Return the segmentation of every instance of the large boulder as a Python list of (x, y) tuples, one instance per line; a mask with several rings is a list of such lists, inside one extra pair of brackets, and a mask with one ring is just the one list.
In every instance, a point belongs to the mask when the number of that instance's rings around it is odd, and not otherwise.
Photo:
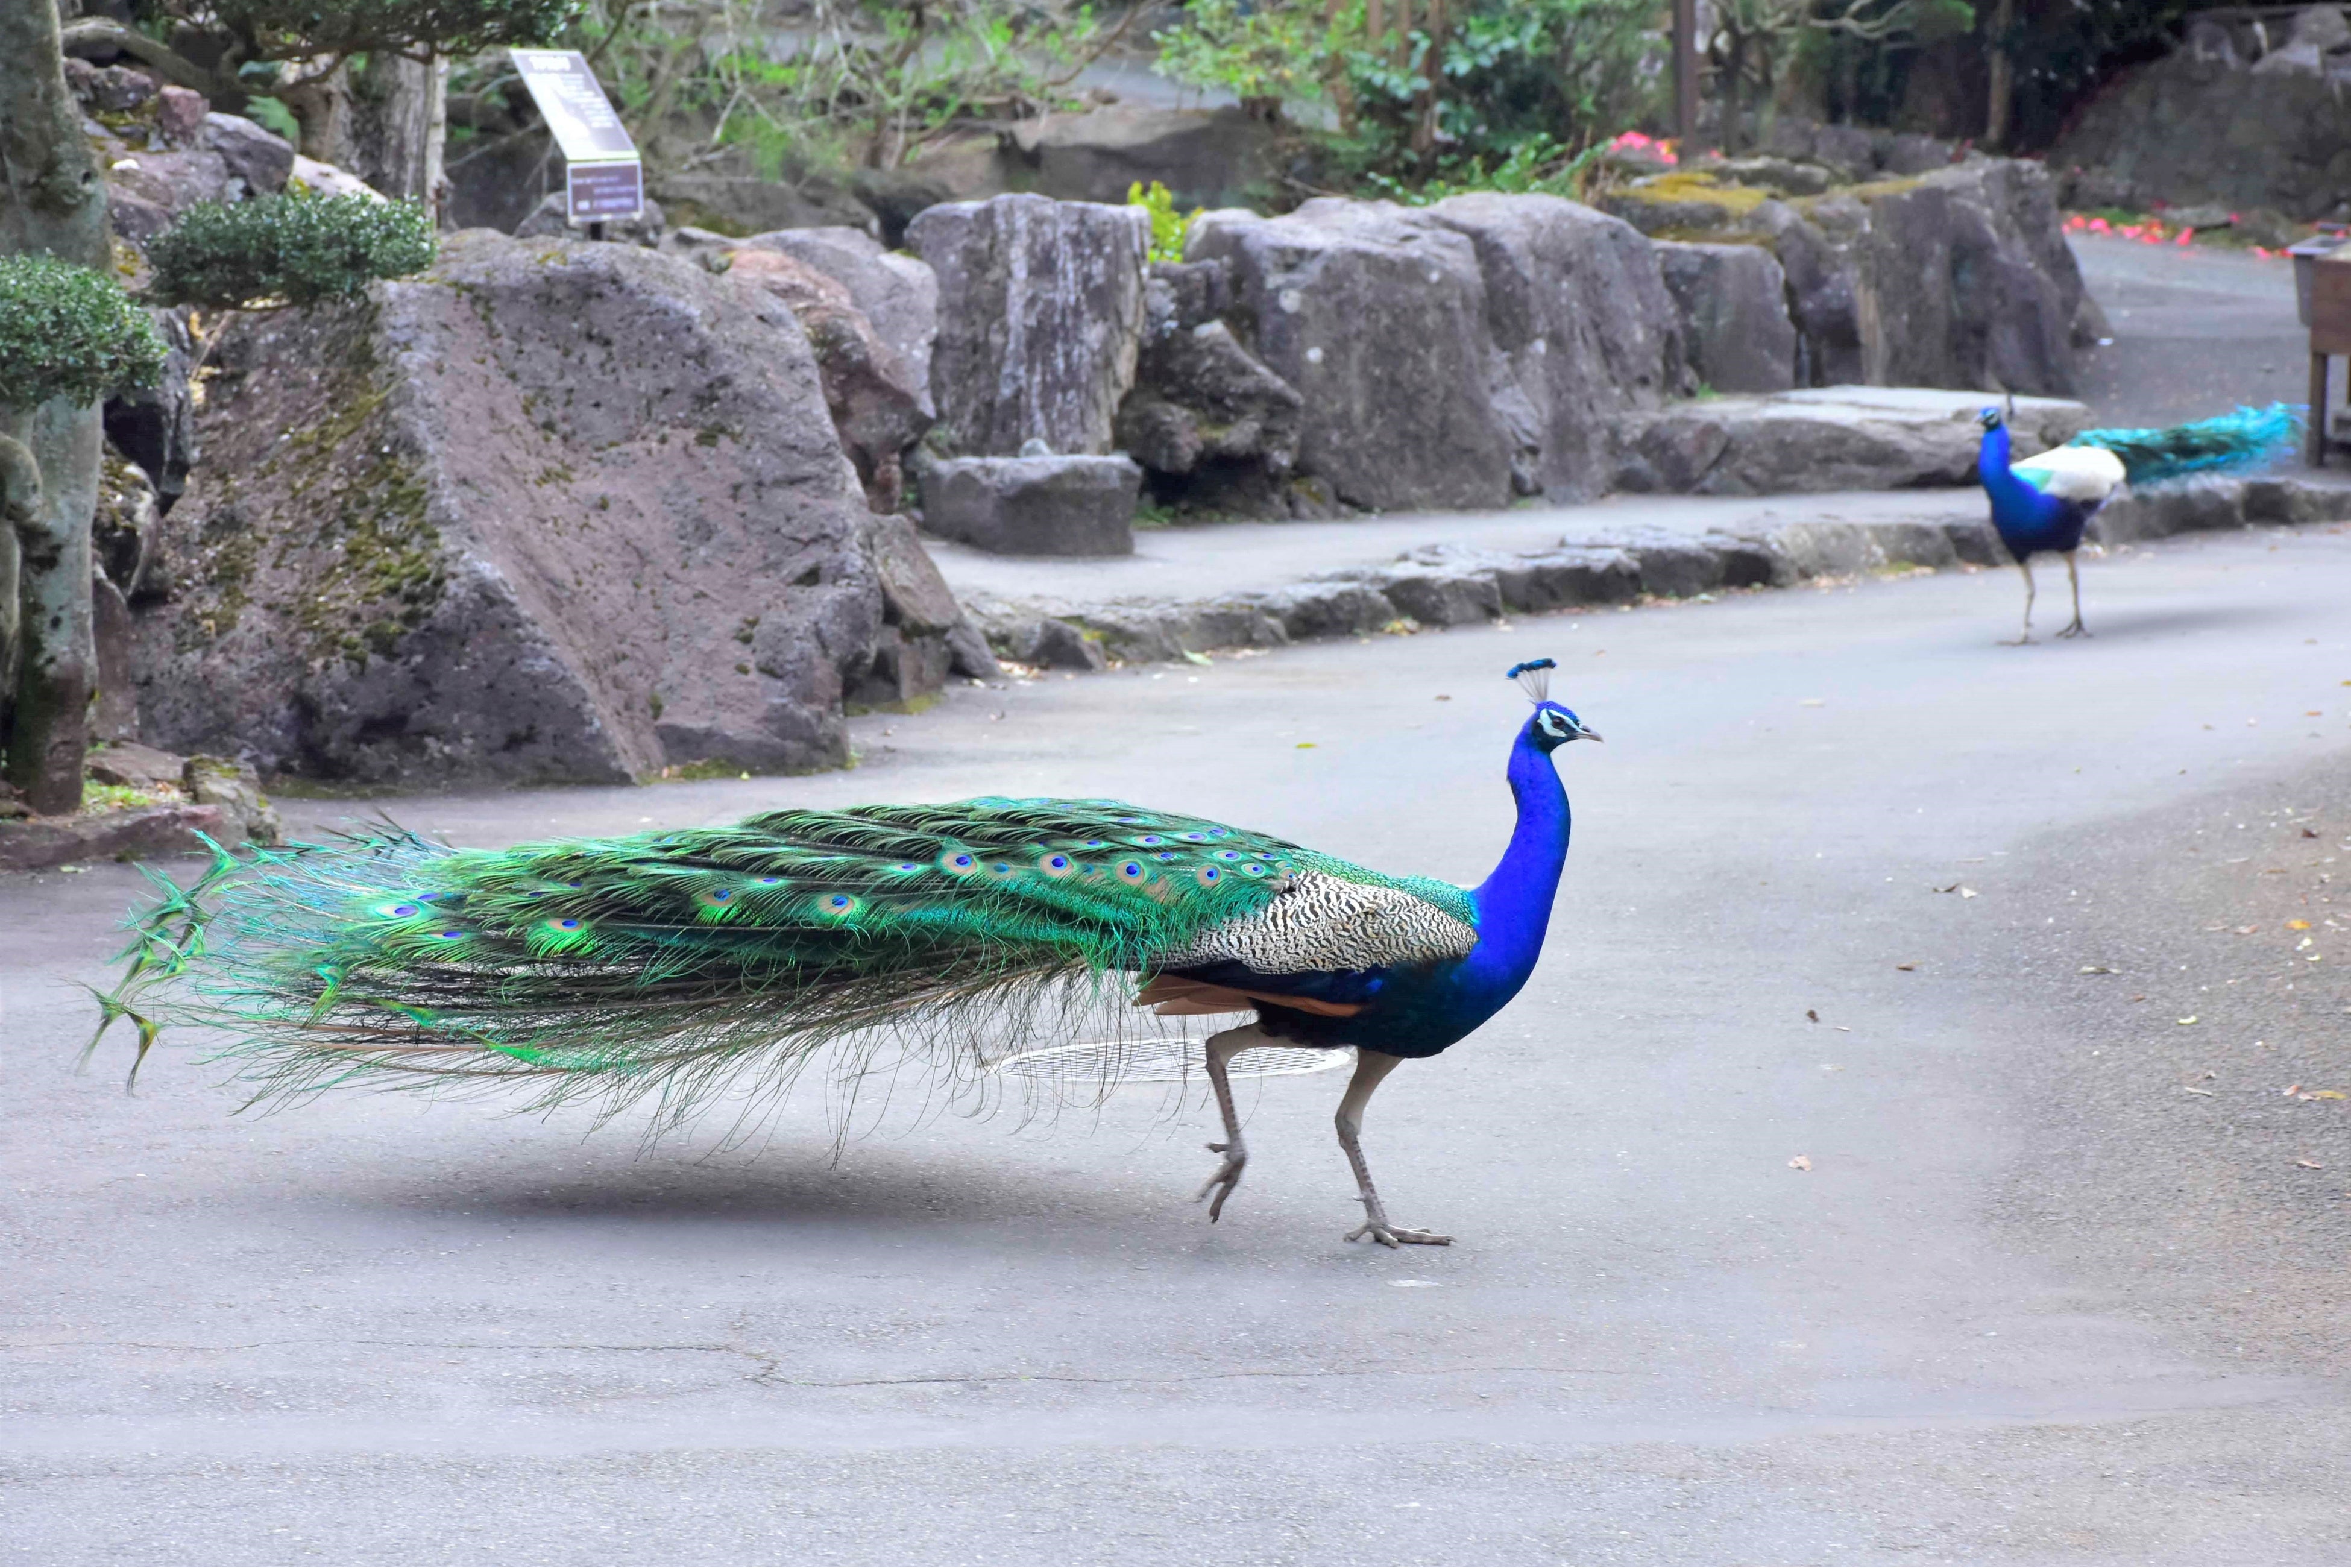
[(987, 201), (944, 204), (921, 213), (907, 228), (908, 244), (933, 269), (938, 280), (940, 331), (932, 359), (931, 384), (946, 446), (960, 455), (1012, 455), (1035, 440), (1060, 454), (1106, 454), (1111, 448), (1114, 415), (1134, 381), (1141, 331), (1148, 223), (1139, 208), (1005, 194)]
[(1120, 408), (1115, 428), (1117, 444), (1155, 475), (1165, 497), (1217, 511), (1266, 513), (1282, 508), (1285, 484), (1297, 458), (1301, 400), (1298, 392), (1244, 348), (1221, 317), (1229, 292), (1228, 270), (1221, 262), (1153, 262), (1145, 287), (1144, 324), (1135, 386)]
[[(370, 782), (631, 780), (693, 763), (778, 772), (839, 766), (848, 758), (841, 703), (874, 679), (885, 612), (857, 486), (834, 434), (814, 353), (789, 308), (766, 290), (642, 248), (465, 232), (447, 239), (438, 266), (344, 307), (243, 316), (224, 333), (202, 421), (208, 459), (163, 527), (165, 599), (138, 613), (137, 648), (142, 737), (173, 749), (244, 756), (266, 770)], [(937, 673), (935, 648), (888, 673), (895, 694)], [(923, 616), (904, 635), (944, 641)]]
[(1511, 460), (1520, 442), (1490, 396), (1486, 296), (1476, 246), (1468, 236), (1427, 215), (1384, 203), (1319, 198), (1280, 218), (1223, 209), (1197, 218), (1187, 241), (1187, 260), (1223, 260), (1231, 269), (1234, 312), (1246, 347), (1303, 397), (1299, 463), (1357, 507), (1389, 510), (1500, 507), (1511, 493)]
[(924, 413), (935, 414), (928, 386), (930, 365), (938, 329), (938, 283), (931, 267), (916, 256), (884, 250), (880, 242), (862, 230), (842, 226), (779, 230), (740, 240), (738, 246), (778, 251), (839, 282), (883, 342), (896, 353), (913, 377)]
[(829, 407), (844, 450), (854, 465), (872, 510), (895, 512), (903, 498), (903, 456), (931, 423), (914, 371), (880, 336), (843, 284), (784, 253), (745, 247), (728, 253), (728, 275), (759, 287), (783, 301), (794, 312), (816, 353)]
[(2092, 100), (2050, 149), (2047, 162), (2084, 185), (2177, 204), (2218, 203), (2233, 209), (2274, 208), (2306, 221), (2334, 215), (2351, 190), (2351, 100), (2343, 90), (2351, 62), (2322, 43), (2344, 21), (2339, 7), (2325, 6), (2325, 18), (2299, 17), (2284, 45), (2250, 63), (2220, 25), (2208, 22), (2180, 51), (2127, 72)]
[(1786, 273), (1769, 251), (1758, 246), (1665, 242), (1656, 246), (1664, 280), (1680, 310), (1689, 364), (1698, 380), (1719, 392), (1766, 392), (1786, 390), (1795, 385), (1797, 335), (1788, 309)]
[(1688, 387), (1678, 310), (1663, 282), (1653, 246), (1625, 223), (1573, 203), (1549, 196), (1479, 193), (1446, 199), (1426, 210), (1430, 219), (1470, 239), (1479, 264), (1485, 303), (1491, 396), (1513, 435), (1512, 488), (1563, 499), (1585, 498), (1603, 488), (1613, 465), (1610, 425), (1624, 412), (1654, 407)]
[(664, 172), (654, 174), (651, 193), (660, 199), (674, 223), (699, 226), (738, 236), (789, 228), (846, 225), (871, 231), (878, 222), (872, 209), (855, 196), (818, 177), (784, 181), (722, 172)]

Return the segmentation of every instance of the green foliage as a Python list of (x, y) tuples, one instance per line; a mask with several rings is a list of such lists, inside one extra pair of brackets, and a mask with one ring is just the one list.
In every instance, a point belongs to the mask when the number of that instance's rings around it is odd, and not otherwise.
[(1171, 192), (1162, 182), (1153, 181), (1147, 189), (1139, 183), (1131, 184), (1127, 199), (1129, 204), (1142, 208), (1150, 222), (1149, 261), (1182, 262), (1186, 236), (1191, 218), (1197, 215), (1197, 208), (1191, 213), (1178, 214)]
[(58, 396), (86, 405), (111, 391), (152, 385), (161, 377), (167, 348), (147, 317), (110, 277), (39, 255), (0, 256), (0, 407), (31, 408)]
[(412, 274), (431, 265), (438, 251), (431, 219), (421, 204), (386, 202), (358, 194), (330, 198), (296, 194), (232, 204), (199, 203), (148, 249), (155, 275), (152, 293), (162, 303), (235, 308), (264, 301), (302, 306), (358, 294), (371, 279)]
[[(729, 147), (762, 178), (789, 178), (815, 170), (890, 169), (910, 161), (947, 135), (985, 118), (1020, 118), (1070, 103), (1066, 84), (1090, 53), (1097, 33), (1090, 10), (1060, 11), (1015, 0), (934, 0), (912, 6), (889, 0), (809, 0), (783, 38), (758, 0), (695, 0), (653, 6), (620, 0), (590, 0), (562, 43), (590, 52), (624, 123), (657, 161), (669, 141), (677, 156), (707, 164), (713, 147)], [(452, 90), (495, 89), (511, 77), (465, 81), (462, 72)]]
[(364, 51), (429, 49), (442, 54), (463, 55), (502, 46), (539, 44), (551, 40), (579, 16), (581, 0), (165, 0), (155, 9), (167, 18), (226, 38), (237, 61), (304, 58), (322, 55), (342, 57)]
[(1570, 152), (1540, 133), (1520, 143), (1490, 168), (1483, 157), (1453, 165), (1416, 185), (1375, 172), (1367, 176), (1367, 183), (1380, 193), (1406, 205), (1424, 205), (1455, 195), (1486, 191), (1512, 194), (1548, 194), (1578, 201), (1586, 195), (1589, 179), (1607, 144), (1598, 141), (1579, 152)]
[(292, 113), (282, 102), (272, 97), (256, 96), (247, 99), (245, 108), (246, 117), (290, 142), (298, 144), (300, 137), (300, 125)]
[(1562, 148), (1587, 146), (1640, 120), (1655, 98), (1660, 47), (1651, 0), (1464, 0), (1438, 32), (1431, 32), (1425, 5), (1415, 26), (1389, 25), (1403, 5), (1384, 6), (1377, 31), (1364, 0), (1328, 10), (1322, 0), (1265, 0), (1244, 15), (1234, 0), (1196, 0), (1176, 26), (1160, 33), (1162, 72), (1194, 85), (1223, 88), (1244, 96), (1326, 104), (1336, 131), (1311, 133), (1343, 176), (1384, 192), (1417, 189), (1435, 180), (1458, 188), (1490, 188), (1492, 179), (1547, 179)]

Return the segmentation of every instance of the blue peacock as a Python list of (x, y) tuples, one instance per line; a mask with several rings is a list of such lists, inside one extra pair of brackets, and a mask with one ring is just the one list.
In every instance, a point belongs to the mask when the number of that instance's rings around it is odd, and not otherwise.
[(773, 811), (729, 827), (530, 843), (502, 852), (456, 850), (394, 830), (280, 849), (217, 850), (209, 872), (135, 915), (127, 975), (101, 1001), (100, 1036), (119, 1019), (136, 1025), (141, 1060), (168, 1022), (214, 1026), (257, 1099), (303, 1096), (333, 1086), (518, 1089), (544, 1106), (588, 1096), (612, 1109), (649, 1099), (670, 1120), (747, 1080), (782, 1087), (825, 1046), (886, 1040), (967, 1065), (990, 1039), (1048, 1033), (1104, 999), (1176, 1017), (1255, 1014), (1205, 1041), (1206, 1068), (1224, 1125), (1220, 1164), (1201, 1191), (1213, 1222), (1240, 1181), (1248, 1156), (1229, 1081), (1234, 1056), (1270, 1042), (1358, 1052), (1335, 1122), (1366, 1212), (1349, 1240), (1447, 1245), (1450, 1238), (1390, 1223), (1358, 1138), (1367, 1101), (1402, 1061), (1435, 1056), (1475, 1030), (1518, 994), (1540, 956), (1569, 843), (1571, 813), (1552, 753), (1596, 733), (1547, 695), (1550, 659), (1510, 668), (1535, 705), (1509, 756), (1517, 823), (1500, 863), (1478, 888), (1377, 873), (1263, 833), (1103, 800), (980, 799), (951, 804)]
[(2075, 555), (2090, 519), (2127, 484), (2138, 486), (2191, 475), (2247, 467), (2266, 461), (2293, 439), (2299, 423), (2297, 410), (2282, 403), (2165, 428), (2090, 430), (2056, 447), (2020, 461), (2012, 459), (2009, 422), (1996, 406), (1984, 408), (1977, 473), (1989, 496), (1992, 525), (2025, 578), (2027, 591), (2022, 643), (2029, 643), (2035, 590), (2030, 561), (2034, 554), (2053, 553), (2064, 558), (2073, 596), (2073, 617), (2059, 637), (2085, 636)]

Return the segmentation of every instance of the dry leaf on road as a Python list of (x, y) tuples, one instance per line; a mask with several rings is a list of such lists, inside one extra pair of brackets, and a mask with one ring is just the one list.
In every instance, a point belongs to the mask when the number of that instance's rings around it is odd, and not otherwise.
[(1789, 1168), (1803, 1171), (1809, 1171), (1813, 1167), (1808, 1155), (1801, 1154), (1791, 1158), (1788, 1162)]

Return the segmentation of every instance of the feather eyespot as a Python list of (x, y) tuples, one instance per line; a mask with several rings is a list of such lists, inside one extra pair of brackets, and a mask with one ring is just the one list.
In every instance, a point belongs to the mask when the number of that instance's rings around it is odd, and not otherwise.
[(1207, 841), (1210, 835), (1197, 831), (1187, 831), (1178, 836), (1187, 841), (1199, 842)]
[(1143, 847), (1157, 846), (1167, 841), (1162, 835), (1146, 833), (1136, 837), (1133, 841), (1137, 845)]
[(844, 894), (834, 894), (820, 900), (818, 905), (820, 914), (830, 916), (845, 916), (856, 912), (860, 906), (859, 900)]
[(466, 934), (462, 930), (452, 929), (441, 931), (438, 935), (441, 940), (455, 940), (464, 937)]
[(910, 873), (922, 871), (925, 868), (917, 862), (903, 862), (896, 864), (893, 869), (897, 872), (904, 873)]
[(1229, 849), (1219, 849), (1210, 852), (1213, 859), (1228, 862), (1236, 862), (1244, 858), (1240, 852)]
[(431, 903), (438, 900), (444, 895), (436, 892), (425, 893), (415, 895), (418, 903)]
[(758, 885), (768, 886), (781, 885), (786, 879), (771, 876), (758, 878)]
[(1040, 856), (1037, 868), (1047, 876), (1058, 879), (1071, 874), (1076, 868), (1076, 863), (1066, 854), (1059, 852), (1050, 852)]
[(1000, 882), (1008, 881), (1019, 874), (1019, 868), (1007, 862), (996, 862), (988, 865), (987, 870), (990, 879)]
[(1131, 885), (1141, 885), (1148, 880), (1151, 874), (1147, 867), (1140, 861), (1131, 860), (1120, 863), (1116, 869), (1116, 873), (1121, 880)]
[(937, 862), (939, 868), (952, 875), (960, 877), (973, 874), (978, 868), (977, 858), (967, 852), (947, 851), (942, 853)]
[(392, 918), (409, 918), (420, 913), (420, 905), (413, 903), (404, 903), (389, 905), (382, 912)]
[(1225, 874), (1222, 869), (1214, 865), (1203, 865), (1196, 871), (1195, 877), (1202, 887), (1212, 887), (1220, 882)]
[(575, 931), (580, 928), (581, 922), (575, 918), (560, 918), (550, 922), (555, 928), (564, 931)]
[(1107, 841), (1098, 839), (1092, 839), (1082, 841), (1078, 847), (1085, 849), (1097, 849), (1108, 847)]
[(1179, 852), (1173, 851), (1162, 851), (1157, 852), (1154, 858), (1164, 863), (1176, 862), (1182, 858)]
[(1267, 867), (1254, 862), (1244, 864), (1239, 868), (1244, 874), (1253, 877), (1261, 877), (1267, 874)]

